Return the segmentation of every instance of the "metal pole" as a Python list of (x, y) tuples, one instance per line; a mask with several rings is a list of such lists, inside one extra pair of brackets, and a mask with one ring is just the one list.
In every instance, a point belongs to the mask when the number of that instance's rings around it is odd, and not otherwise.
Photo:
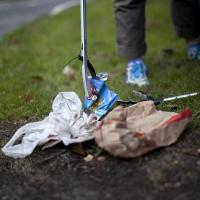
[(86, 0), (80, 0), (81, 16), (81, 49), (82, 47), (81, 52), (83, 58), (82, 73), (83, 82), (85, 94), (85, 96), (88, 96), (88, 85), (87, 68), (87, 27), (86, 10)]

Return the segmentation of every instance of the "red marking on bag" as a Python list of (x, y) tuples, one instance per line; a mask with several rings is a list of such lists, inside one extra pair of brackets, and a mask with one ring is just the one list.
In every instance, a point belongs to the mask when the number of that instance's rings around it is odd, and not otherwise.
[(140, 132), (134, 132), (135, 136), (135, 137), (140, 138), (144, 136), (144, 133)]
[(112, 124), (113, 122), (113, 120), (109, 119), (105, 121), (104, 124)]
[(109, 119), (105, 121), (101, 121), (101, 123), (100, 123), (98, 128), (97, 129), (97, 130), (99, 133), (100, 140), (103, 141), (104, 140), (103, 135), (102, 127), (105, 125), (109, 125), (112, 124), (113, 121)]
[(99, 129), (98, 133), (99, 132), (100, 141), (103, 141), (103, 138), (102, 127), (104, 123), (104, 121), (102, 121), (99, 125), (98, 129)]
[(161, 125), (162, 128), (168, 126), (173, 123), (180, 121), (187, 118), (191, 118), (192, 116), (192, 111), (188, 108), (187, 107), (184, 111), (173, 116)]

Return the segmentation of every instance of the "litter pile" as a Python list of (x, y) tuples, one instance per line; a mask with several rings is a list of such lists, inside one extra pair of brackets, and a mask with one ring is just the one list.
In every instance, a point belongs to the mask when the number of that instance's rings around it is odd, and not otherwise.
[[(55, 99), (52, 107), (53, 111), (42, 121), (28, 124), (20, 128), (6, 145), (2, 149), (5, 155), (17, 158), (22, 158), (31, 154), (37, 146), (42, 146), (43, 149), (50, 147), (62, 141), (66, 145), (83, 142), (94, 138), (99, 146), (116, 156), (125, 157), (135, 157), (140, 156), (156, 148), (169, 145), (175, 142), (187, 126), (191, 120), (192, 115), (191, 111), (187, 109), (181, 113), (157, 111), (154, 104), (157, 104), (176, 99), (197, 95), (197, 93), (188, 94), (170, 98), (166, 98), (158, 100), (143, 96), (144, 102), (137, 103), (130, 101), (121, 101), (118, 94), (110, 90), (105, 83), (105, 75), (97, 76), (93, 66), (88, 59), (87, 52), (86, 11), (86, 0), (80, 0), (81, 6), (81, 53), (78, 57), (82, 62), (82, 77), (85, 94), (84, 111), (80, 100), (74, 92), (67, 92), (59, 93)], [(125, 105), (131, 105), (126, 108), (120, 107), (116, 107), (113, 111), (109, 112), (117, 103)], [(66, 69), (65, 73), (73, 76), (73, 72)], [(101, 119), (105, 117), (97, 127), (97, 120)], [(88, 69), (91, 75), (90, 78), (87, 73)], [(147, 101), (151, 99), (152, 101)]]
[(74, 143), (80, 143), (95, 138), (96, 142), (99, 146), (115, 156), (124, 157), (135, 157), (140, 156), (156, 148), (170, 145), (176, 142), (178, 138), (191, 121), (192, 114), (190, 110), (186, 109), (180, 113), (157, 111), (153, 101), (144, 101), (125, 108), (118, 106), (109, 113), (106, 116), (103, 120), (98, 122), (97, 119), (98, 115), (91, 113), (89, 114), (84, 112), (82, 108), (82, 104), (75, 92), (62, 92), (57, 95), (53, 102), (52, 111), (44, 120), (28, 124), (20, 128), (6, 145), (2, 149), (5, 155), (15, 158), (22, 158), (30, 155), (37, 146), (41, 146), (43, 149), (51, 147), (60, 142), (67, 146), (68, 145)]

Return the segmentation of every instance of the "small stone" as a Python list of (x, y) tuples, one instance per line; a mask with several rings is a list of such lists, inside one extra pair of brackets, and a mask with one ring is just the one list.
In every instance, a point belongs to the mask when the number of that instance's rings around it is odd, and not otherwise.
[(180, 187), (181, 185), (181, 183), (180, 182), (176, 182), (174, 185), (174, 187)]
[(90, 154), (89, 154), (85, 157), (84, 158), (85, 162), (89, 162), (93, 160), (94, 158), (94, 156)]
[(177, 165), (179, 163), (178, 160), (174, 160), (173, 163), (175, 165)]
[(99, 161), (105, 161), (106, 158), (104, 156), (100, 156), (96, 159)]

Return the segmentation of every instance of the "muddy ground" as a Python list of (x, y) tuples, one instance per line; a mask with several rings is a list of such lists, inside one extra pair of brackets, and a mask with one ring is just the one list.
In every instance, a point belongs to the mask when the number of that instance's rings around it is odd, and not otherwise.
[[(170, 147), (160, 149), (152, 152), (143, 157), (136, 159), (124, 160), (112, 157), (105, 153), (89, 162), (85, 162), (80, 150), (73, 151), (78, 148), (73, 146), (65, 147), (61, 144), (48, 150), (42, 151), (38, 148), (32, 155), (25, 159), (16, 160), (6, 157), (0, 152), (0, 200), (21, 200), (25, 199), (60, 200), (102, 200), (106, 199), (125, 200), (170, 200), (174, 199), (179, 200), (200, 200), (200, 153), (197, 152), (200, 147), (200, 129), (193, 129), (189, 128), (181, 137), (178, 143)], [(18, 128), (23, 124), (19, 123), (4, 123), (0, 125), (0, 141), (7, 141), (14, 132)], [(93, 142), (84, 144), (84, 148), (90, 153), (93, 153)], [(1, 142), (1, 147), (5, 143)]]

